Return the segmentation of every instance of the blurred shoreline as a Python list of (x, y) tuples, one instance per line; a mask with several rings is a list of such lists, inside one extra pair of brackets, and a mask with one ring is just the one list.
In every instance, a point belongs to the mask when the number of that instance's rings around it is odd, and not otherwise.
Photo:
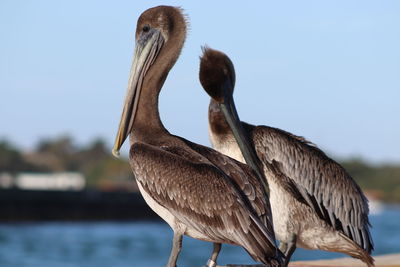
[[(77, 191), (45, 190), (24, 190), (12, 188), (14, 189), (0, 189), (0, 223), (15, 222), (72, 221), (122, 221), (153, 220), (158, 221), (160, 219), (147, 205), (139, 192), (116, 191), (84, 190)], [(387, 203), (376, 200), (370, 199), (369, 203), (370, 209), (370, 216), (378, 215), (388, 208), (400, 208), (400, 204), (396, 203)]]
[(107, 220), (115, 220), (119, 221), (130, 220), (158, 220), (159, 218), (146, 204), (139, 192), (107, 192), (95, 190), (69, 191), (29, 190), (9, 189), (0, 189), (0, 222), (33, 221), (84, 221)]
[[(0, 189), (73, 190), (71, 191), (88, 190), (92, 192), (139, 192), (127, 158), (123, 157), (117, 159), (110, 154), (111, 149), (103, 139), (95, 139), (85, 144), (78, 145), (71, 136), (62, 136), (54, 138), (41, 139), (32, 151), (26, 151), (8, 141), (0, 138)], [(400, 203), (400, 163), (386, 163), (374, 164), (359, 158), (337, 160), (355, 180), (369, 199), (386, 202)]]

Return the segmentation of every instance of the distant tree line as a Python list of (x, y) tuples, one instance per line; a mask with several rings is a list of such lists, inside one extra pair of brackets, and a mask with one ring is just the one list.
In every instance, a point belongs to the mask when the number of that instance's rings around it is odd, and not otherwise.
[(128, 163), (125, 159), (117, 159), (111, 155), (111, 150), (102, 139), (97, 139), (84, 146), (77, 146), (71, 137), (67, 136), (63, 136), (53, 139), (44, 139), (38, 142), (33, 151), (26, 152), (21, 150), (7, 140), (0, 141), (0, 173), (5, 172), (13, 174), (21, 172), (55, 172), (74, 171), (79, 172), (85, 175), (88, 186), (93, 188), (104, 187), (126, 186), (133, 185), (133, 176)]
[[(134, 179), (127, 159), (122, 158), (118, 159), (114, 158), (111, 154), (111, 150), (102, 139), (97, 139), (84, 146), (77, 146), (71, 137), (67, 136), (63, 136), (55, 139), (44, 139), (38, 142), (33, 151), (28, 152), (24, 152), (7, 140), (0, 141), (0, 173), (5, 172), (13, 174), (21, 172), (48, 172), (75, 171), (83, 173), (87, 180), (88, 186), (96, 188), (130, 187), (136, 185), (131, 181)], [(400, 164), (383, 164), (377, 165), (371, 164), (361, 159), (340, 160), (339, 161), (363, 189), (373, 196), (388, 202), (400, 202)]]
[(357, 182), (363, 190), (367, 190), (371, 195), (383, 200), (387, 202), (400, 202), (400, 164), (380, 164), (378, 165), (370, 164), (360, 159), (352, 159), (344, 161), (339, 161), (342, 165), (352, 176)]

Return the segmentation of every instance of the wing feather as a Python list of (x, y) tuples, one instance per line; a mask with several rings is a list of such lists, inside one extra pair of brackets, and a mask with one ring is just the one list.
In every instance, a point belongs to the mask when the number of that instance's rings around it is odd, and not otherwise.
[[(243, 246), (256, 260), (263, 262), (269, 262), (270, 258), (276, 258), (276, 252), (274, 235), (268, 236), (269, 232), (261, 221), (259, 216), (249, 208), (248, 200), (235, 185), (234, 181), (217, 166), (211, 163), (208, 158), (181, 147), (158, 147), (136, 142), (130, 149), (130, 163), (137, 180), (151, 197), (175, 216), (175, 218), (185, 225), (205, 234), (214, 242), (231, 243)], [(250, 198), (254, 197), (253, 189), (249, 189), (248, 185), (246, 191)], [(233, 159), (224, 158), (225, 166), (232, 164)], [(258, 209), (264, 211), (256, 202)], [(202, 147), (197, 150), (204, 150)]]
[(252, 126), (244, 123), (244, 127), (251, 133), (255, 148), (260, 159), (265, 163), (273, 164), (276, 160), (276, 165), (285, 176), (292, 180), (295, 185), (295, 191), (299, 192), (309, 206), (313, 208), (320, 217), (337, 230), (341, 231), (354, 241), (361, 247), (370, 253), (373, 248), (373, 242), (369, 231), (368, 208), (368, 202), (366, 198), (359, 187), (345, 169), (336, 162), (330, 158), (313, 144), (303, 138), (294, 135), (279, 129), (265, 126)]

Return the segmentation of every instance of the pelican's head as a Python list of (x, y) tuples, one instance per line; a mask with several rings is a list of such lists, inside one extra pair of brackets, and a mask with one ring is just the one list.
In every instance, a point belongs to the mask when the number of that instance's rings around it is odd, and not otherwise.
[(213, 99), (219, 103), (223, 103), (228, 95), (232, 96), (235, 84), (235, 72), (234, 67), (232, 62), (227, 55), (222, 52), (215, 50), (206, 46), (202, 48), (203, 54), (200, 58), (200, 69), (199, 78), (202, 85), (204, 89), (209, 95)]
[(233, 132), (238, 131), (242, 134), (243, 130), (241, 129), (240, 120), (236, 110), (233, 98), (233, 93), (235, 82), (235, 72), (233, 64), (227, 55), (222, 52), (206, 47), (202, 47), (203, 54), (200, 58), (200, 64), (199, 79), (204, 89), (209, 95), (218, 105), (230, 127)]
[[(181, 9), (169, 6), (158, 6), (149, 9), (142, 13), (138, 20), (136, 30), (135, 38), (136, 42), (133, 60), (128, 83), (128, 87), (126, 95), (121, 118), (114, 146), (112, 153), (118, 157), (120, 148), (132, 130), (136, 114), (138, 110), (138, 105), (143, 85), (152, 80), (154, 86), (160, 89), (170, 69), (173, 65), (178, 57), (184, 42), (186, 34), (186, 21)], [(153, 66), (157, 63), (157, 67)]]

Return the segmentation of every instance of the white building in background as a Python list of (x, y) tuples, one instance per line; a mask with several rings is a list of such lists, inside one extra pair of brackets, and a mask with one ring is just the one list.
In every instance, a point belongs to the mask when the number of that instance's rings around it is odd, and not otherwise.
[(64, 191), (68, 190), (75, 191), (83, 190), (86, 185), (85, 177), (81, 173), (75, 172), (60, 172), (58, 173), (20, 173), (13, 177), (7, 173), (0, 174), (0, 187), (5, 188), (10, 188), (12, 187), (24, 190), (57, 190)]
[(13, 176), (8, 173), (0, 173), (0, 188), (9, 188), (13, 187), (14, 183)]

